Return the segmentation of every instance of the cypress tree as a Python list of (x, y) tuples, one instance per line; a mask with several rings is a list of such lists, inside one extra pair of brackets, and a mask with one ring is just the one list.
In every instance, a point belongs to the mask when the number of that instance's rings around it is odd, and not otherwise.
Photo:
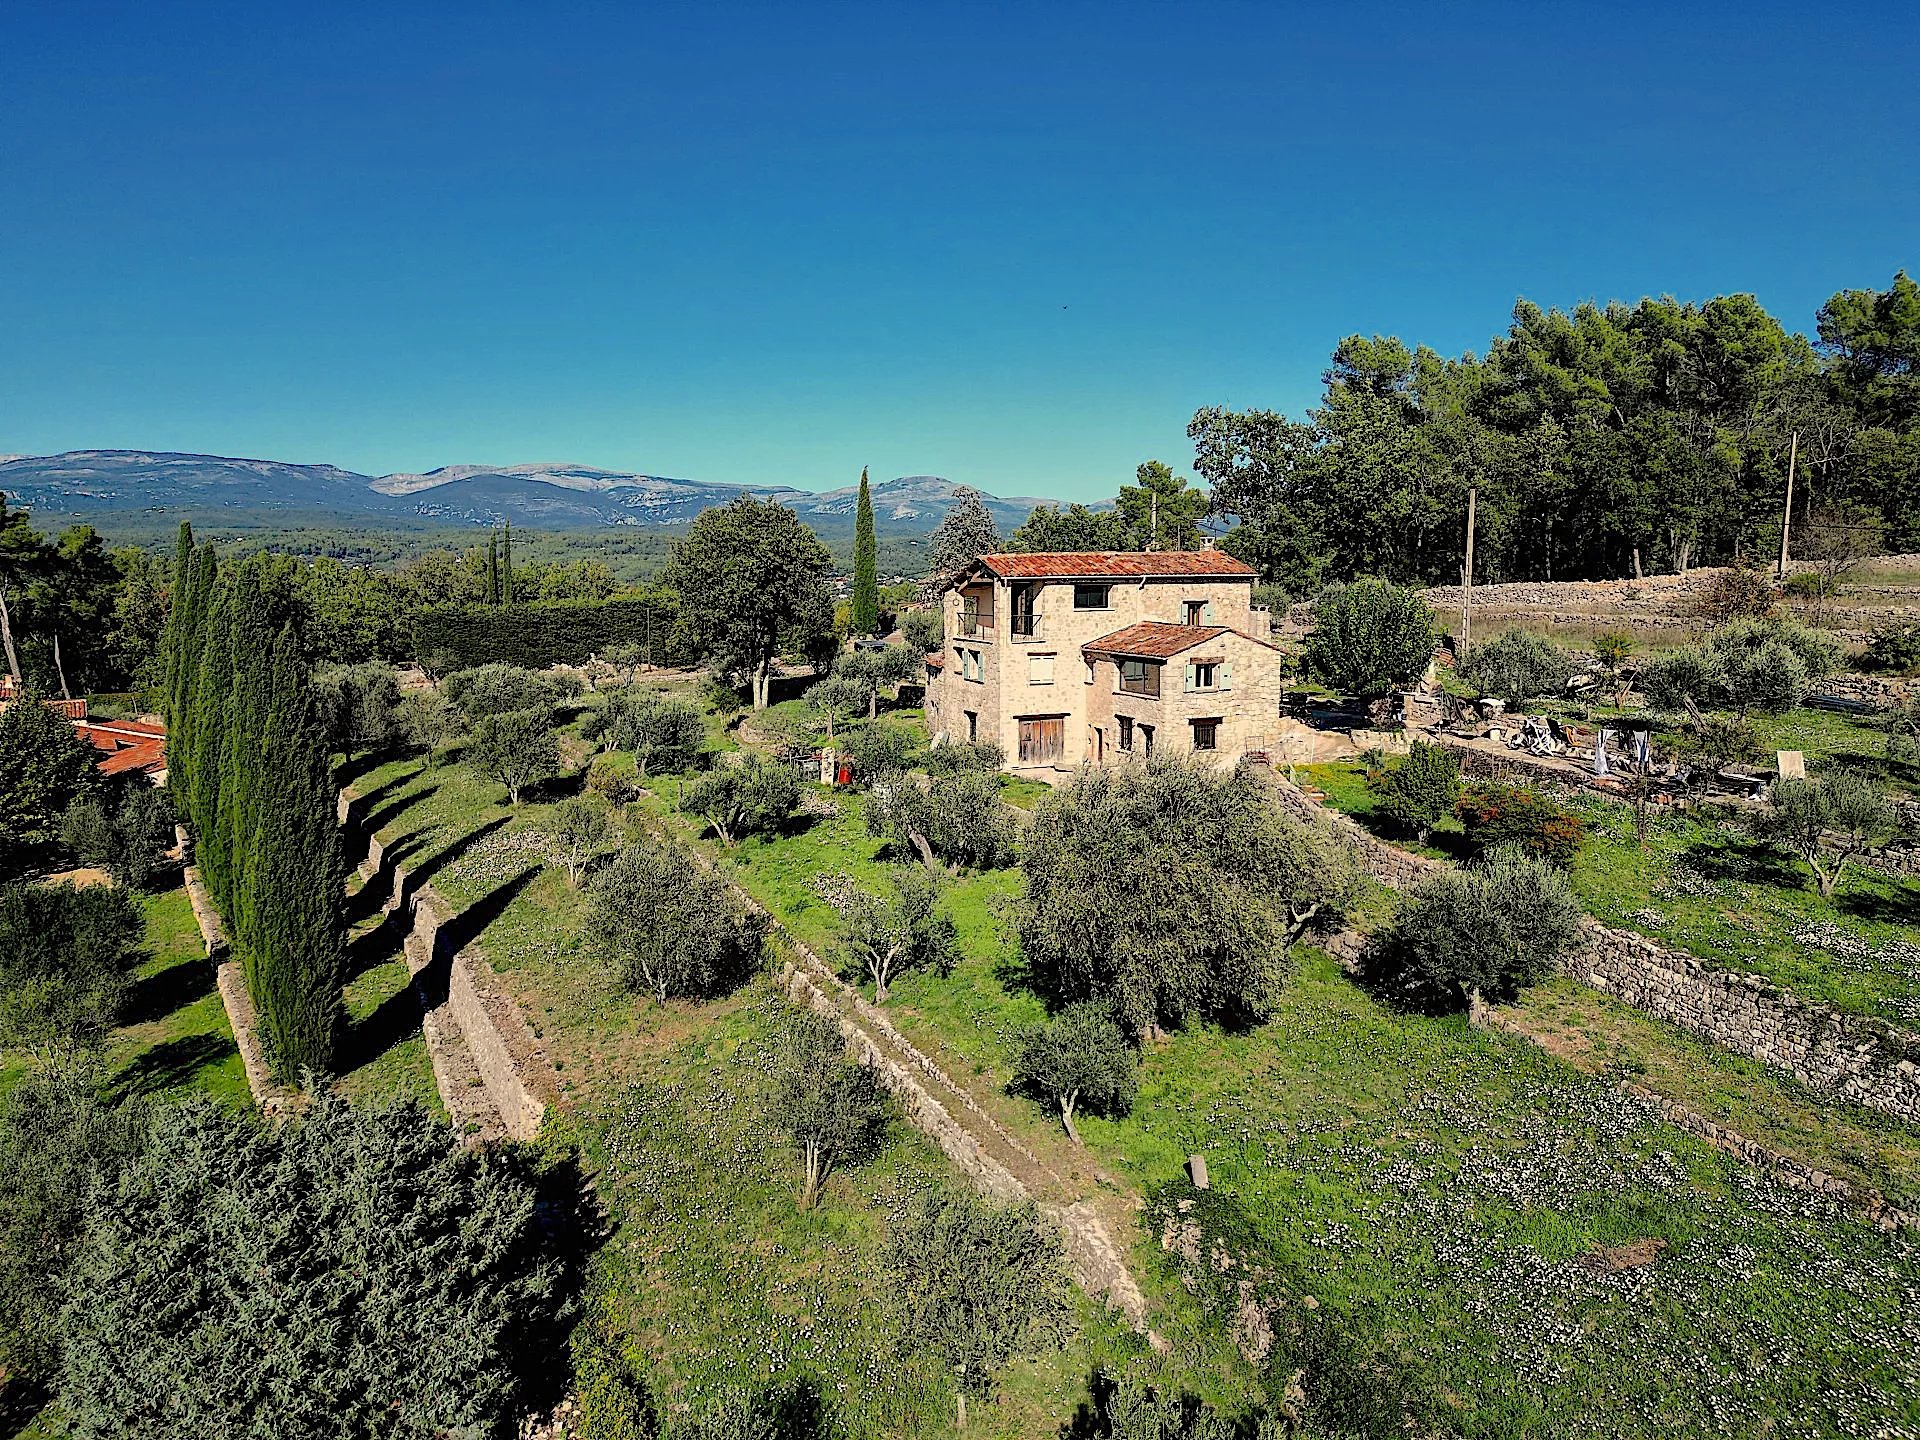
[(501, 582), (499, 561), (498, 532), (490, 532), (488, 551), (488, 605), (498, 606), (501, 602)]
[(854, 568), (851, 604), (851, 629), (857, 634), (874, 635), (879, 625), (879, 607), (877, 573), (877, 542), (867, 468), (863, 467), (859, 485), (854, 553)]
[(514, 601), (514, 590), (511, 545), (511, 527), (509, 519), (504, 526), (504, 538), (502, 548), (502, 603), (511, 606)]
[(228, 756), (226, 744), (233, 679), (231, 586), (221, 586), (213, 596), (203, 629), (204, 637), (192, 709), (188, 809), (192, 820), (196, 860), (213, 900), (224, 915), (231, 915), (233, 895), (230, 883), (231, 835), (224, 822)]

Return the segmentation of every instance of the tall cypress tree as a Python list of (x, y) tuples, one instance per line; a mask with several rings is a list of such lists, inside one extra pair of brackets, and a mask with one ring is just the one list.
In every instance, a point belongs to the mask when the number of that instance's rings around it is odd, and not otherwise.
[(188, 806), (192, 819), (196, 860), (213, 900), (225, 917), (232, 914), (231, 859), (231, 832), (224, 820), (231, 758), (227, 746), (233, 679), (232, 599), (230, 585), (221, 585), (213, 595), (206, 618), (192, 713)]
[(853, 584), (851, 603), (851, 629), (857, 634), (874, 635), (879, 625), (879, 607), (877, 569), (877, 543), (867, 467), (863, 467), (859, 487), (856, 520)]
[(504, 538), (502, 548), (502, 603), (511, 606), (514, 602), (514, 587), (511, 542), (511, 528), (510, 520), (504, 523)]
[(488, 605), (497, 606), (501, 603), (501, 581), (499, 559), (499, 538), (497, 532), (490, 532), (488, 550)]

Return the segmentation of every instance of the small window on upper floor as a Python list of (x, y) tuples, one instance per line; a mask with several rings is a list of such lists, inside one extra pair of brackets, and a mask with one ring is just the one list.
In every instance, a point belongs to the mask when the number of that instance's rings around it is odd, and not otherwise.
[(1207, 606), (1206, 601), (1185, 601), (1185, 625), (1196, 627), (1204, 625)]
[(1048, 685), (1053, 684), (1055, 655), (1051, 653), (1029, 654), (1029, 684)]
[(1074, 589), (1073, 605), (1076, 610), (1098, 610), (1110, 608), (1110, 586), (1101, 584), (1075, 584)]

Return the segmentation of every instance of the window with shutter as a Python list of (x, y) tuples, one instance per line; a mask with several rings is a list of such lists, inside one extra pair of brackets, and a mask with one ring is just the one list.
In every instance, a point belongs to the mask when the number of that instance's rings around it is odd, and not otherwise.
[(1029, 656), (1029, 684), (1048, 685), (1053, 684), (1055, 655), (1049, 654), (1034, 654)]

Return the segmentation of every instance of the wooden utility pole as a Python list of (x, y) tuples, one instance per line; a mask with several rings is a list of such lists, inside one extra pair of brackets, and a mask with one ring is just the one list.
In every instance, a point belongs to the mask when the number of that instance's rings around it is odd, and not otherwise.
[(1797, 453), (1798, 434), (1797, 429), (1791, 435), (1789, 472), (1782, 521), (1782, 534), (1776, 578), (1781, 581), (1785, 580), (1789, 554), (1789, 538)]
[(1471, 640), (1471, 593), (1473, 582), (1473, 571), (1477, 486), (1469, 489), (1466, 525), (1465, 554), (1462, 575), (1462, 597), (1461, 630), (1459, 653), (1464, 658)]

